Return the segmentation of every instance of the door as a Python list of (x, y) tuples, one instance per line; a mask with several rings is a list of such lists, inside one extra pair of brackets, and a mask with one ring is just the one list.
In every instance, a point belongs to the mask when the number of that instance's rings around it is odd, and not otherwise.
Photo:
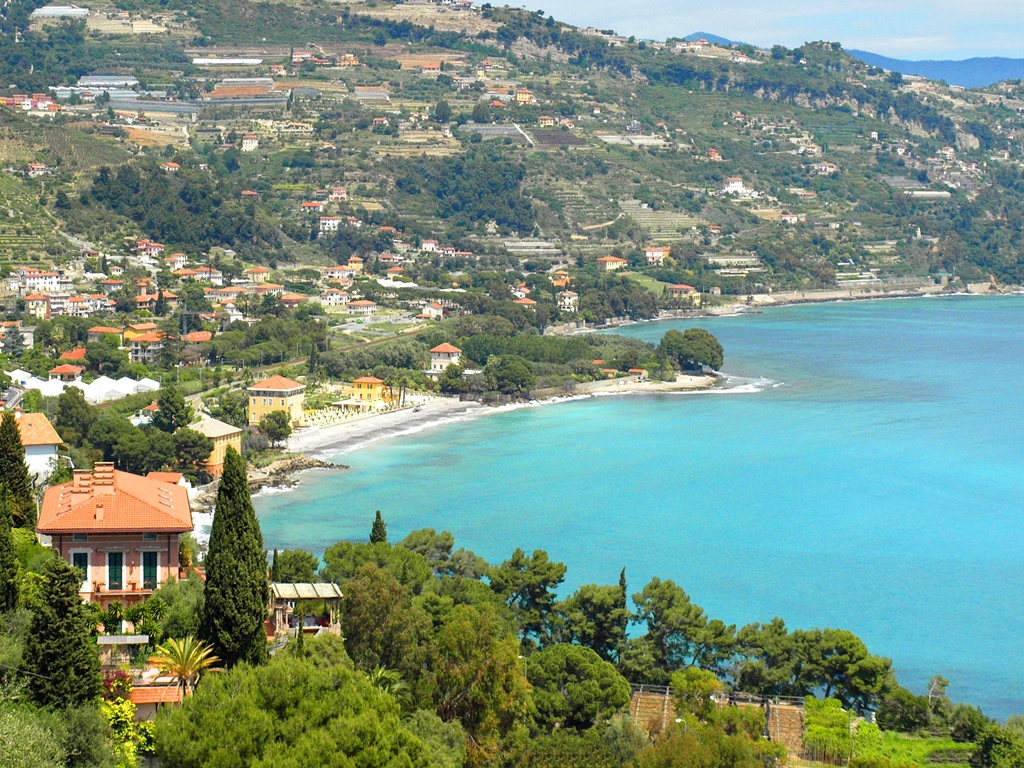
[(123, 570), (124, 552), (110, 552), (107, 554), (108, 564), (108, 578), (107, 589), (113, 591), (123, 589)]
[(158, 588), (158, 552), (142, 552), (143, 578), (143, 589), (154, 590)]

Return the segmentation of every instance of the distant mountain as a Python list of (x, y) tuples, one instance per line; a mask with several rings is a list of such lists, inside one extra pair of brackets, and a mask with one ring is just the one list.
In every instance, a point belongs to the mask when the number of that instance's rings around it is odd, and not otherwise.
[(732, 41), (728, 39), (711, 33), (701, 32), (696, 32), (683, 38), (687, 42), (695, 41), (700, 39), (704, 39), (713, 44), (725, 47), (729, 47), (733, 45), (742, 45), (737, 41)]
[(1024, 79), (1024, 59), (1017, 59), (998, 57), (974, 58), (963, 60), (933, 60), (915, 61), (895, 59), (864, 51), (854, 50), (846, 50), (849, 54), (870, 65), (904, 74), (917, 75), (969, 88), (983, 87), (1006, 80)]

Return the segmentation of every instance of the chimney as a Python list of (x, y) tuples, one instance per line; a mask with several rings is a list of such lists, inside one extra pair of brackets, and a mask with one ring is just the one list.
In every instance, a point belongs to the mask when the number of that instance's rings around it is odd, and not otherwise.
[(96, 504), (95, 513), (95, 521), (104, 521), (104, 508), (102, 503)]
[(73, 469), (73, 486), (76, 490), (82, 487), (82, 481), (91, 478), (91, 471), (83, 469)]

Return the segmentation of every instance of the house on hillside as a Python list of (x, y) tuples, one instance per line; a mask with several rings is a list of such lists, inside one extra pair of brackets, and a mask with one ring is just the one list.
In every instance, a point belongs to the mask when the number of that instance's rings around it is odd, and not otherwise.
[(442, 373), (448, 366), (453, 364), (458, 365), (460, 361), (461, 349), (448, 343), (443, 343), (430, 350), (431, 359), (430, 364), (430, 371), (434, 373)]
[(194, 529), (187, 490), (180, 486), (116, 470), (111, 462), (97, 462), (93, 470), (75, 470), (72, 481), (51, 487), (45, 494), (36, 530), (42, 542), (84, 575), (80, 593), (83, 600), (96, 603), (105, 609), (116, 601), (127, 607), (144, 600), (169, 579), (179, 577), (179, 540), (181, 535)]
[(29, 474), (37, 485), (42, 484), (58, 466), (58, 449), (62, 444), (62, 440), (46, 416), (41, 413), (23, 413), (17, 411), (17, 424), (25, 451), (25, 461)]
[(196, 424), (191, 424), (189, 428), (209, 438), (213, 444), (213, 449), (205, 465), (206, 470), (212, 477), (221, 477), (223, 470), (223, 464), (226, 451), (229, 446), (241, 454), (242, 429), (210, 417), (206, 417)]
[(617, 256), (607, 256), (598, 259), (597, 261), (598, 271), (607, 273), (615, 271), (625, 267), (628, 263), (627, 260)]
[(249, 396), (249, 424), (256, 427), (267, 414), (276, 411), (285, 411), (292, 426), (298, 426), (302, 423), (304, 403), (304, 385), (298, 382), (279, 375), (274, 375), (247, 388)]
[(665, 259), (670, 253), (670, 247), (666, 246), (649, 246), (644, 248), (645, 259), (648, 266), (663, 266)]

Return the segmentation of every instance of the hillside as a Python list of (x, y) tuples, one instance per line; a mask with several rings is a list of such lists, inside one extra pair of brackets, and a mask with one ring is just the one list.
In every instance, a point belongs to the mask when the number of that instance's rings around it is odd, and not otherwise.
[[(683, 282), (733, 295), (779, 289), (929, 280), (943, 272), (965, 281), (1021, 282), (1019, 117), (1016, 87), (964, 90), (929, 81), (904, 82), (846, 53), (838, 43), (812, 43), (793, 49), (676, 41), (644, 42), (572, 27), (538, 13), (492, 8), (457, 11), (435, 6), (344, 6), (174, 0), (164, 4), (133, 3), (130, 23), (166, 25), (168, 36), (99, 32), (93, 19), (32, 26), (0, 59), (11, 95), (73, 85), (82, 75), (115, 74), (138, 80), (112, 96), (80, 89), (50, 122), (48, 145), (30, 138), (30, 127), (2, 147), (17, 162), (47, 162), (55, 141), (91, 142), (81, 159), (53, 165), (45, 187), (66, 189), (67, 205), (46, 208), (69, 232), (115, 253), (124, 250), (126, 237), (148, 237), (191, 254), (222, 246), (251, 261), (329, 264), (356, 254), (371, 260), (399, 243), (438, 240), (475, 259), (452, 257), (406, 267), (404, 278), (434, 287), (499, 266), (529, 271), (621, 254), (650, 287)], [(112, 167), (133, 153), (129, 182), (111, 189), (121, 172), (96, 176), (96, 156)], [(347, 186), (349, 196), (311, 214), (318, 190)], [(647, 263), (644, 246), (671, 247), (671, 257)], [(23, 127), (40, 124), (32, 115), (8, 119)], [(245, 133), (259, 140), (256, 152), (240, 146)], [(181, 167), (173, 176), (159, 169), (167, 161)], [(43, 197), (40, 179), (26, 182)]]

